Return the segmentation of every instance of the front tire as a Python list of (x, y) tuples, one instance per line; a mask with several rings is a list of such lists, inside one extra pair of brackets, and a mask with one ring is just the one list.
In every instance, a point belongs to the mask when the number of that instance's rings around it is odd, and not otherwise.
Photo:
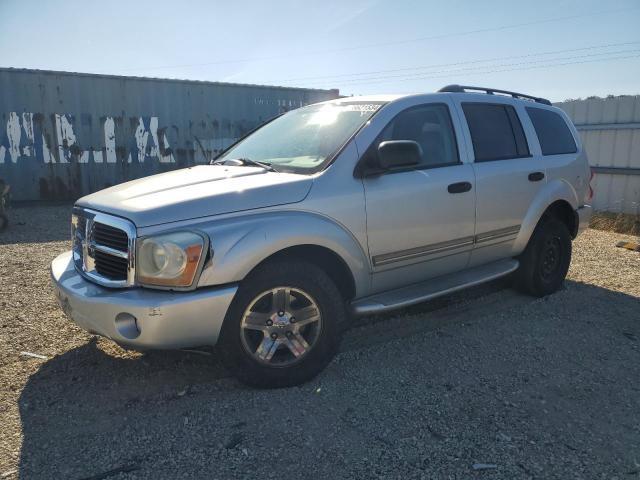
[(565, 224), (553, 217), (548, 217), (542, 219), (536, 227), (532, 236), (525, 250), (520, 258), (520, 266), (516, 276), (517, 287), (526, 293), (539, 297), (547, 295), (559, 290), (562, 286), (569, 268), (572, 250), (571, 237), (568, 229)]
[(347, 317), (344, 301), (334, 282), (321, 268), (308, 262), (276, 260), (265, 264), (243, 281), (225, 317), (219, 345), (225, 365), (240, 381), (251, 386), (263, 388), (277, 388), (301, 384), (311, 379), (321, 372), (336, 354)]

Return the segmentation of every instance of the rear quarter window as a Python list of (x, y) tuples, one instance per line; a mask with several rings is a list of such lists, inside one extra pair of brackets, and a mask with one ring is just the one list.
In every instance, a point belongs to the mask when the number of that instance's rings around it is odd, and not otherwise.
[(577, 147), (573, 136), (563, 117), (557, 113), (549, 110), (531, 107), (526, 107), (526, 110), (531, 120), (537, 135), (543, 155), (551, 155), (577, 153)]

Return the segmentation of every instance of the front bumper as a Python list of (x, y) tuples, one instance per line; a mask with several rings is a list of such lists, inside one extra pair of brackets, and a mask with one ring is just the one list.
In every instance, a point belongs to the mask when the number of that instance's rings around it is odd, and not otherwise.
[(579, 219), (578, 226), (578, 234), (588, 228), (589, 224), (592, 214), (592, 206), (588, 205), (583, 205), (577, 209), (578, 219)]
[(88, 281), (75, 270), (71, 252), (66, 252), (57, 257), (51, 264), (51, 275), (55, 293), (64, 312), (78, 325), (89, 332), (107, 337), (124, 346), (143, 349), (159, 348), (166, 349), (213, 345), (217, 342), (227, 310), (237, 290), (237, 286), (201, 289), (190, 292), (179, 292), (152, 290), (140, 288), (124, 289), (109, 289)]

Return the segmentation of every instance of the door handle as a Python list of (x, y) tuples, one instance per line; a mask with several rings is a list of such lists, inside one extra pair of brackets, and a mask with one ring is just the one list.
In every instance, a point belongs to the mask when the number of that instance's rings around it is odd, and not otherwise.
[(540, 181), (540, 180), (544, 179), (545, 175), (543, 172), (533, 172), (528, 175), (528, 180), (532, 182)]
[(463, 193), (471, 190), (472, 186), (473, 185), (469, 182), (457, 182), (459, 183), (454, 183), (449, 185), (447, 189), (449, 193), (454, 194), (459, 193)]

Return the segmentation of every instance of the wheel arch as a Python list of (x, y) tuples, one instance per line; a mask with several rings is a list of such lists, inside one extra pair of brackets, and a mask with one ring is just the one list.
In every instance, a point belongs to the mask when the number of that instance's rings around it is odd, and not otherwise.
[(563, 180), (553, 180), (546, 184), (534, 199), (530, 206), (526, 215), (522, 222), (519, 234), (514, 244), (513, 251), (514, 256), (519, 255), (524, 250), (536, 227), (545, 216), (553, 216), (566, 224), (573, 239), (577, 235), (579, 220), (576, 211), (578, 207), (578, 198), (575, 189), (567, 182)]
[(577, 213), (566, 200), (556, 200), (547, 207), (539, 221), (547, 217), (552, 217), (560, 220), (567, 228), (573, 240), (576, 236), (578, 231), (579, 221), (578, 215)]
[(259, 266), (272, 259), (287, 257), (305, 260), (320, 266), (334, 279), (341, 290), (350, 298), (365, 295), (370, 287), (370, 271), (368, 259), (362, 245), (351, 232), (338, 223), (327, 217), (313, 213), (289, 211), (268, 213), (229, 221), (204, 229), (211, 239), (212, 254), (201, 275), (198, 286), (206, 286), (240, 282)]
[(269, 262), (283, 260), (298, 260), (308, 262), (325, 271), (334, 282), (346, 301), (355, 297), (356, 293), (356, 283), (352, 272), (344, 260), (334, 251), (326, 247), (315, 244), (303, 244), (285, 248), (270, 255), (255, 266), (248, 275)]

